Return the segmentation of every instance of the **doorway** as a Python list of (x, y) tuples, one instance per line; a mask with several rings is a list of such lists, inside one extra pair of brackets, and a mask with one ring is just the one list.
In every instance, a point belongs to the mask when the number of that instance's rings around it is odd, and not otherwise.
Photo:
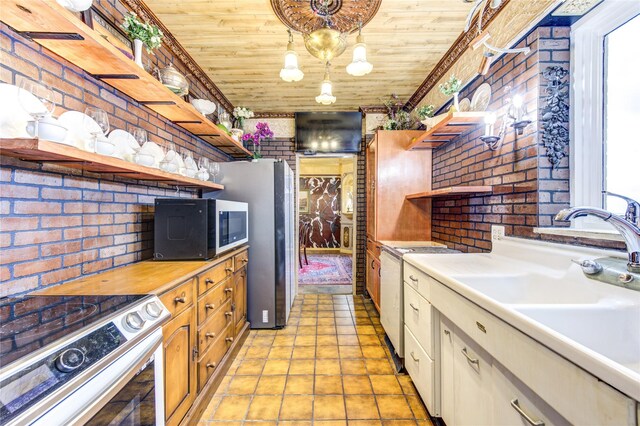
[(296, 161), (297, 212), (298, 234), (298, 288), (300, 293), (315, 294), (355, 294), (356, 226), (356, 205), (357, 159), (355, 155), (322, 155), (310, 156), (298, 155)]

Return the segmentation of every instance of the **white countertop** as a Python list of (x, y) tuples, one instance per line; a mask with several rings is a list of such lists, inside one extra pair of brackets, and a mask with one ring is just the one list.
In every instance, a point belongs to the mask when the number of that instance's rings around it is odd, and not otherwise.
[[(505, 238), (495, 242), (492, 253), (472, 254), (405, 254), (404, 259), (456, 292), (627, 395), (640, 402), (640, 359), (635, 359), (635, 353), (640, 351), (635, 345), (640, 339), (640, 316), (636, 319), (636, 308), (640, 308), (640, 292), (598, 282), (584, 277), (579, 267), (571, 263), (571, 259), (594, 259), (607, 256), (624, 257), (624, 253), (512, 238)], [(622, 351), (615, 352), (615, 342), (597, 351), (573, 340), (562, 333), (522, 313), (543, 303), (539, 300), (527, 303), (527, 298), (550, 299), (559, 306), (595, 307), (612, 310), (622, 309), (618, 307), (631, 307), (631, 321), (625, 321), (622, 330), (617, 329), (621, 324), (614, 324), (607, 331), (608, 323), (595, 324), (606, 335), (619, 333), (617, 342), (622, 342)], [(505, 287), (496, 292), (496, 286), (518, 281), (530, 294), (509, 293), (509, 288)], [(624, 344), (630, 341), (638, 350), (625, 359)], [(608, 351), (616, 353), (617, 361), (602, 354)]]

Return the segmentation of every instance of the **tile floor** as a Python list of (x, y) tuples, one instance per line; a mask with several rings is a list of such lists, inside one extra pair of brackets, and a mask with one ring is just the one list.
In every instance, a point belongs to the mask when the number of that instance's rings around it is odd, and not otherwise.
[(301, 294), (295, 301), (288, 326), (281, 330), (253, 330), (200, 420), (199, 426), (227, 426), (244, 424), (269, 425), (431, 425), (426, 411), (408, 375), (395, 375), (389, 351), (384, 344), (384, 334), (378, 315), (370, 301), (352, 295)]

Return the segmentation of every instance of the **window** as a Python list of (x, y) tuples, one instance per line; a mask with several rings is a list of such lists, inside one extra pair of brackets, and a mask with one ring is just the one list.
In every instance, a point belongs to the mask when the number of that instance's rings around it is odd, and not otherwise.
[[(640, 50), (637, 45), (640, 38), (640, 15), (632, 19), (605, 36), (604, 45), (605, 76), (604, 81), (604, 155), (603, 190), (625, 195), (640, 201), (640, 138), (637, 127), (640, 123), (640, 82), (638, 78), (640, 71)], [(609, 196), (604, 199), (604, 208), (617, 213), (624, 213), (627, 204), (619, 198)]]
[[(637, 76), (640, 68), (640, 56), (637, 52), (640, 38), (640, 2), (633, 0), (606, 0), (573, 25), (571, 33), (571, 105), (572, 109), (571, 126), (571, 204), (599, 207), (619, 213), (624, 213), (627, 203), (612, 196), (604, 196), (602, 191), (609, 191), (640, 200), (640, 138), (636, 129), (640, 121), (640, 80)], [(574, 227), (591, 230), (612, 228), (603, 221), (588, 217), (575, 222)]]

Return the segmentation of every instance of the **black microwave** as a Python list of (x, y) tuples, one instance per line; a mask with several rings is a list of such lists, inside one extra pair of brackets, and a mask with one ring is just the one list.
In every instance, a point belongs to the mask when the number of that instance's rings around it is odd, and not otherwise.
[(233, 248), (248, 242), (248, 203), (210, 199), (157, 198), (155, 202), (154, 233), (154, 259), (159, 260), (187, 260), (212, 258)]

